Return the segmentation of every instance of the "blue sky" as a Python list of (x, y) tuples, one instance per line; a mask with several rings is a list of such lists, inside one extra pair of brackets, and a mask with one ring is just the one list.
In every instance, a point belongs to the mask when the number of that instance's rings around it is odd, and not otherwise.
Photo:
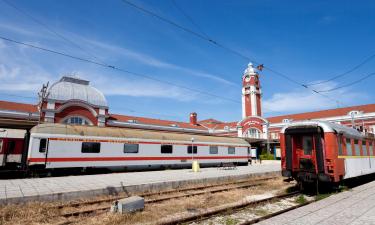
[[(41, 21), (53, 30), (79, 45), (84, 51), (58, 37), (26, 16), (6, 4), (0, 0), (0, 36), (6, 37), (82, 57), (91, 59), (113, 65), (162, 80), (208, 92), (231, 99), (241, 101), (241, 77), (248, 61), (132, 8), (119, 0), (103, 1), (59, 1), (55, 0), (11, 1), (14, 5)], [(285, 1), (255, 0), (221, 1), (174, 0), (201, 28), (194, 26), (175, 6), (172, 0), (130, 0), (137, 4), (198, 32), (202, 30), (210, 37), (235, 50), (302, 83), (321, 81), (349, 70), (375, 52), (375, 1), (318, 1)], [(90, 80), (92, 85), (104, 92), (109, 103), (111, 113), (117, 113), (185, 121), (191, 111), (196, 111), (200, 119), (214, 118), (224, 121), (233, 121), (241, 119), (241, 104), (193, 92), (180, 88), (62, 57), (0, 40), (0, 100), (36, 103), (36, 93), (44, 82), (55, 82), (63, 75), (74, 75)], [(264, 69), (260, 74), (263, 93), (264, 116), (311, 111), (338, 107), (336, 102), (318, 95)], [(344, 106), (373, 103), (375, 94), (373, 90), (375, 75), (359, 84), (328, 93), (330, 98), (340, 100)], [(356, 80), (374, 71), (375, 58), (346, 76), (314, 87), (317, 90), (331, 89)]]

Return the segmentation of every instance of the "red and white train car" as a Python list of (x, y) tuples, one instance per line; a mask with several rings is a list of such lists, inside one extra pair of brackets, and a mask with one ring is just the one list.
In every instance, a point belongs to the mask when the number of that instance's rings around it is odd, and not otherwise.
[(0, 167), (1, 169), (10, 168), (14, 168), (20, 165), (21, 163), (22, 158), (22, 154), (24, 151), (24, 144), (25, 130), (7, 129), (3, 129), (5, 130), (0, 130)]
[(78, 126), (59, 124), (41, 124), (33, 128), (30, 132), (30, 140), (27, 161), (29, 167), (38, 167), (50, 169), (57, 168), (91, 168), (95, 167), (131, 169), (170, 167), (183, 167), (190, 166), (193, 160), (198, 160), (201, 165), (214, 165), (226, 162), (240, 163), (247, 164), (249, 144), (245, 140), (238, 138), (225, 137), (193, 134), (119, 128), (105, 128), (89, 126)]
[(280, 134), (280, 139), (282, 162), (282, 176), (292, 178), (302, 183), (318, 181), (329, 182), (339, 182), (345, 179), (373, 173), (375, 173), (375, 143), (373, 135), (365, 135), (352, 128), (333, 123), (318, 121), (305, 121), (301, 122), (293, 122), (283, 128)]

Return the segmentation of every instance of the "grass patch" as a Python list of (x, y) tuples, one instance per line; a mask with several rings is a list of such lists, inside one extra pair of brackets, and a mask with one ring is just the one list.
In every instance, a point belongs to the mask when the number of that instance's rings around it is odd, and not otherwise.
[(316, 199), (318, 201), (328, 197), (333, 194), (335, 193), (326, 193), (324, 194), (320, 194), (315, 197), (315, 201)]
[(275, 158), (273, 154), (265, 153), (266, 154), (261, 154), (260, 157), (261, 160), (274, 160)]
[(269, 214), (269, 212), (267, 210), (263, 209), (257, 209), (253, 212), (258, 216), (264, 216)]
[(305, 197), (303, 196), (305, 195), (300, 195), (296, 198), (295, 202), (299, 204), (305, 204), (307, 201)]
[(239, 221), (239, 220), (232, 218), (228, 217), (228, 218), (223, 219), (223, 223), (226, 225), (235, 225), (240, 222)]

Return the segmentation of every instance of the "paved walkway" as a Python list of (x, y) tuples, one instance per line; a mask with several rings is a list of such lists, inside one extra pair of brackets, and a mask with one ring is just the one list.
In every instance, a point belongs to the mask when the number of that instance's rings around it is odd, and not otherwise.
[(228, 170), (213, 168), (203, 168), (200, 172), (195, 173), (188, 169), (169, 170), (159, 171), (131, 172), (94, 175), (40, 178), (0, 180), (0, 204), (15, 202), (21, 202), (39, 200), (45, 201), (56, 200), (64, 200), (103, 194), (114, 194), (120, 192), (132, 192), (150, 190), (156, 190), (171, 187), (176, 187), (183, 184), (206, 181), (215, 181), (223, 179), (234, 178), (241, 179), (253, 175), (271, 172), (276, 172), (280, 171), (280, 161), (263, 161), (263, 164), (254, 164), (251, 166), (241, 166), (236, 169)]
[(375, 181), (374, 181), (345, 192), (340, 193), (319, 201), (283, 214), (261, 222), (257, 224), (265, 225), (284, 224), (293, 225), (313, 225), (317, 224), (322, 225), (343, 225), (347, 224), (354, 225), (375, 225)]

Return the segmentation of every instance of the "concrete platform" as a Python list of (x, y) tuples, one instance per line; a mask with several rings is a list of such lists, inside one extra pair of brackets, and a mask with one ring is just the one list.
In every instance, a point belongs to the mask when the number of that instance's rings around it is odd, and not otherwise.
[(311, 225), (315, 224), (324, 225), (343, 225), (347, 224), (356, 225), (371, 225), (375, 224), (375, 181), (335, 195), (334, 195), (322, 200), (280, 215), (264, 221), (257, 224), (266, 225), (286, 224), (291, 225)]
[(276, 174), (280, 173), (280, 161), (263, 161), (263, 164), (254, 164), (251, 166), (240, 166), (233, 170), (226, 170), (215, 168), (204, 168), (199, 172), (195, 173), (188, 169), (169, 170), (159, 171), (131, 172), (107, 174), (58, 177), (42, 178), (18, 179), (0, 180), (0, 204), (27, 202), (28, 201), (46, 201), (65, 200), (105, 194), (134, 193), (144, 191), (156, 191), (168, 188), (174, 188), (182, 185), (209, 182), (232, 179), (243, 179), (248, 177), (271, 173)]

